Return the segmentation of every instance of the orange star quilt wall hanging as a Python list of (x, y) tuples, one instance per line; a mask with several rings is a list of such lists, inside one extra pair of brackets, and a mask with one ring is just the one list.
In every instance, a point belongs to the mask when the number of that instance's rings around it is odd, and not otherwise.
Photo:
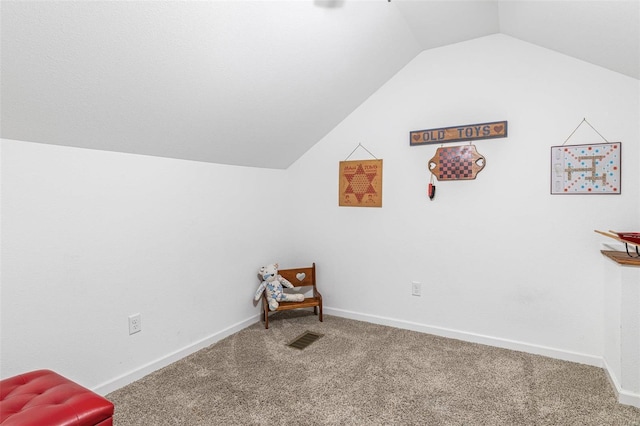
[(357, 160), (355, 161), (341, 161), (339, 168), (339, 206), (358, 207), (382, 207), (382, 160)]

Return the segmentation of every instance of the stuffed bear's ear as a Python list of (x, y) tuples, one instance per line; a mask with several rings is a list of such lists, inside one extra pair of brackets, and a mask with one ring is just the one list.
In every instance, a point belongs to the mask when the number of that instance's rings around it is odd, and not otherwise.
[(258, 271), (259, 274), (261, 274), (265, 272), (265, 267), (263, 267), (265, 266), (261, 267)]
[(277, 263), (275, 263), (274, 266), (277, 270), (279, 268), (279, 264)]

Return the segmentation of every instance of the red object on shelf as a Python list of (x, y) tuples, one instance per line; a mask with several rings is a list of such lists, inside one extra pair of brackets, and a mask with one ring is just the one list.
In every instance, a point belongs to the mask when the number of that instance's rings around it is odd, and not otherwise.
[(617, 234), (620, 239), (633, 244), (640, 244), (640, 233), (632, 232), (618, 232)]

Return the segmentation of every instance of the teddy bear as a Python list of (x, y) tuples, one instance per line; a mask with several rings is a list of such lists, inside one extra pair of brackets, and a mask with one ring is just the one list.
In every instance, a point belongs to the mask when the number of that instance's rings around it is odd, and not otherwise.
[(278, 274), (278, 264), (276, 263), (259, 268), (258, 274), (262, 280), (262, 281), (255, 294), (254, 300), (259, 300), (263, 292), (266, 291), (266, 297), (270, 311), (273, 311), (277, 309), (280, 301), (295, 301), (299, 302), (304, 300), (304, 295), (300, 294), (289, 294), (283, 292), (283, 286), (290, 288), (294, 288), (294, 286), (287, 280)]

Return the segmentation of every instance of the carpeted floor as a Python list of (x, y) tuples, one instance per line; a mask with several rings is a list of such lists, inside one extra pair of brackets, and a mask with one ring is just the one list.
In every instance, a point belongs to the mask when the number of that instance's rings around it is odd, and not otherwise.
[[(106, 396), (115, 404), (115, 426), (142, 425), (514, 425), (609, 425), (640, 426), (640, 409), (618, 404), (603, 369), (533, 355), (326, 315), (322, 324), (312, 313), (298, 310), (278, 313), (270, 316), (270, 330), (265, 330), (262, 323), (256, 324)], [(302, 351), (285, 345), (307, 330), (325, 335)]]

